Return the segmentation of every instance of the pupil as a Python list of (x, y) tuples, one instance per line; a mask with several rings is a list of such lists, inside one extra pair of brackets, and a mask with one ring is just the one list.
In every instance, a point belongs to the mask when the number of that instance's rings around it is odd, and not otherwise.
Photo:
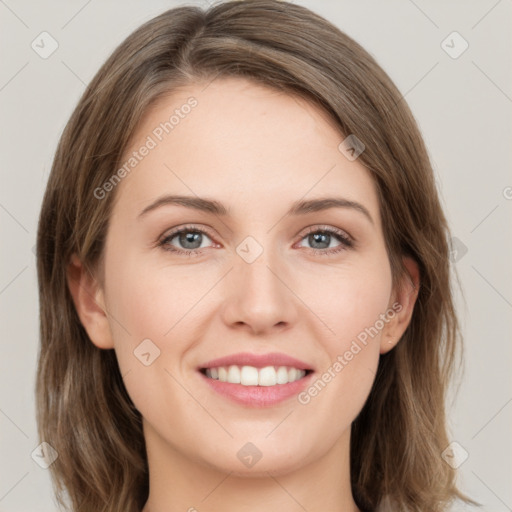
[[(328, 247), (329, 245), (329, 241), (325, 242), (325, 238), (329, 239), (330, 235), (329, 234), (321, 233), (317, 233), (309, 236), (312, 237), (313, 243), (312, 245), (316, 244), (317, 242), (321, 244), (326, 244), (326, 246), (325, 247), (321, 247), (319, 248), (324, 248)], [(324, 239), (323, 241), (320, 239)], [(317, 248), (319, 247), (314, 247)]]
[[(182, 233), (180, 236), (180, 242), (185, 248), (190, 249), (195, 249), (200, 247), (201, 243), (201, 233), (196, 233), (198, 232), (193, 233), (189, 232), (190, 233)], [(193, 244), (198, 241), (199, 239), (199, 244), (195, 244), (197, 245), (191, 247), (186, 244), (191, 243)]]

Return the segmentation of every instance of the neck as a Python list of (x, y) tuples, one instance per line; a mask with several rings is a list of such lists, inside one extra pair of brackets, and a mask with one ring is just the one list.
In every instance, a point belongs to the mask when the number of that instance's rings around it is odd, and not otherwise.
[(326, 512), (358, 512), (351, 490), (349, 457), (350, 429), (322, 456), (292, 471), (281, 472), (277, 471), (253, 472), (243, 475), (234, 471), (223, 471), (202, 461), (194, 460), (161, 438), (146, 422), (144, 426), (150, 478), (150, 488), (149, 497), (142, 512), (212, 512), (221, 510), (225, 512), (261, 512), (262, 508), (284, 512)]

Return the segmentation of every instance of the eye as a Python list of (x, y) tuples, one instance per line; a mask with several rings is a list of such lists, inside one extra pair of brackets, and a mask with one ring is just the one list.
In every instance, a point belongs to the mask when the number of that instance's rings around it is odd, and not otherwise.
[[(315, 226), (309, 228), (306, 234), (301, 240), (305, 240), (312, 245), (311, 250), (316, 254), (328, 255), (337, 253), (344, 250), (352, 248), (354, 244), (350, 236), (343, 231), (335, 228), (324, 226), (323, 227)], [(330, 248), (331, 242), (338, 240), (339, 245)]]
[[(204, 248), (203, 242), (205, 241), (205, 237), (210, 238), (206, 231), (193, 226), (187, 226), (177, 230), (173, 231), (163, 238), (158, 244), (160, 246), (165, 250), (189, 256), (201, 255), (202, 251), (198, 251), (198, 249)], [(176, 239), (175, 243), (181, 245), (182, 248), (177, 248), (171, 243)]]
[[(211, 239), (210, 235), (203, 229), (193, 226), (186, 226), (175, 230), (168, 234), (157, 243), (164, 250), (187, 256), (199, 256), (207, 245), (204, 245), (205, 239)], [(354, 243), (351, 237), (343, 231), (336, 228), (325, 226), (315, 226), (308, 228), (307, 234), (302, 235), (301, 241), (305, 240), (313, 246), (308, 249), (315, 254), (330, 255), (352, 248)], [(332, 247), (331, 245), (332, 241), (337, 241), (339, 245)], [(176, 247), (177, 244), (182, 247)]]

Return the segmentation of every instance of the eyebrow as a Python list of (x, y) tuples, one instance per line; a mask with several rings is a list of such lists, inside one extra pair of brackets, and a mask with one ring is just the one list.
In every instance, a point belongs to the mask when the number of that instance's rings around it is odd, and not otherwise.
[[(166, 195), (159, 198), (142, 210), (137, 219), (139, 219), (154, 210), (165, 205), (178, 205), (224, 217), (229, 216), (229, 210), (221, 203), (215, 200), (191, 196), (173, 195)], [(333, 208), (346, 208), (355, 210), (361, 213), (374, 225), (374, 222), (367, 208), (357, 202), (343, 198), (337, 197), (326, 198), (307, 200), (300, 200), (293, 203), (286, 215), (304, 215), (309, 213), (321, 211)]]

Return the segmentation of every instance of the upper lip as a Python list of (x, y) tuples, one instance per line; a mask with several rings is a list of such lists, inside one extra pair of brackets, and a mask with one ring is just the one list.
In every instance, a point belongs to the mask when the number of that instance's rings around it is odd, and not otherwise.
[(284, 366), (291, 367), (302, 370), (312, 370), (311, 366), (300, 360), (283, 353), (252, 354), (245, 352), (230, 355), (212, 360), (205, 363), (200, 366), (199, 369), (234, 365), (241, 366), (252, 366), (258, 368), (263, 368), (269, 366)]

